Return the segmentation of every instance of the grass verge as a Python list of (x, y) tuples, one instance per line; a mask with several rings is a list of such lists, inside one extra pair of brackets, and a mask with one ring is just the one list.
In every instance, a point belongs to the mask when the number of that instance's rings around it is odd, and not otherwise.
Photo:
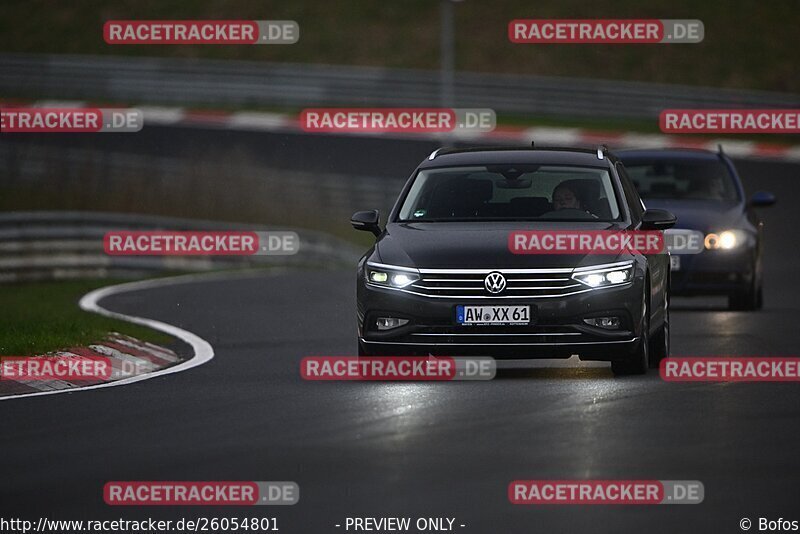
[(130, 335), (139, 339), (156, 343), (167, 343), (173, 339), (169, 336), (147, 328), (83, 311), (78, 306), (79, 299), (90, 290), (117, 283), (111, 280), (85, 280), (79, 281), (36, 282), (0, 285), (0, 294), (3, 304), (0, 308), (0, 355), (20, 356), (41, 354), (50, 351), (84, 345), (102, 340), (109, 332), (114, 331)]

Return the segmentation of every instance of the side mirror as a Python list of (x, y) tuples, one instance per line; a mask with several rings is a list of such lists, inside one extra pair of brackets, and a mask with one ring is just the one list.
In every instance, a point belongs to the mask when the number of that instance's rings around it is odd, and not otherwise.
[(673, 227), (677, 220), (676, 216), (667, 210), (659, 209), (647, 209), (644, 213), (642, 218), (641, 229), (644, 230), (665, 230)]
[(353, 214), (350, 222), (354, 229), (359, 230), (372, 232), (377, 237), (381, 235), (381, 230), (379, 226), (379, 210), (370, 210), (368, 211), (360, 211)]
[(771, 192), (763, 191), (759, 191), (754, 193), (750, 200), (750, 205), (754, 207), (766, 207), (771, 206), (775, 204), (776, 200), (775, 196)]

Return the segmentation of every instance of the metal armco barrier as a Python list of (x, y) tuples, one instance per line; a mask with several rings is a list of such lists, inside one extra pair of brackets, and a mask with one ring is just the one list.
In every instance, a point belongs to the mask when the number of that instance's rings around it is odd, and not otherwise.
[(34, 212), (0, 212), (0, 282), (11, 282), (25, 280), (43, 280), (116, 277), (142, 277), (164, 272), (188, 272), (238, 268), (253, 268), (269, 266), (353, 266), (359, 257), (359, 251), (351, 244), (320, 232), (292, 229), (299, 234), (300, 246), (298, 254), (287, 256), (111, 256), (103, 252), (103, 237), (109, 230), (203, 230), (212, 231), (233, 230), (264, 231), (289, 229), (164, 217), (95, 212)]
[[(99, 147), (67, 147), (56, 145), (0, 142), (0, 190), (9, 198), (19, 195), (30, 200), (23, 209), (64, 209), (78, 211), (99, 209), (117, 213), (135, 212), (167, 215), (185, 218), (230, 221), (249, 221), (288, 228), (310, 228), (340, 235), (350, 231), (349, 218), (356, 210), (378, 208), (384, 213), (392, 206), (406, 178), (393, 178), (346, 173), (272, 168), (257, 160), (248, 152), (220, 142), (220, 152), (185, 155), (155, 155), (104, 150)], [(16, 210), (12, 202), (7, 207)], [(331, 229), (336, 224), (338, 232)]]
[[(0, 54), (0, 95), (19, 98), (86, 99), (144, 104), (305, 107), (330, 105), (385, 106), (438, 106), (440, 96), (439, 71), (350, 66), (188, 59), (59, 55)], [(770, 108), (800, 107), (800, 95), (760, 91), (750, 91), (637, 82), (460, 72), (455, 75), (454, 107), (492, 108), (499, 113), (522, 113), (546, 116), (638, 118), (653, 119), (665, 108), (736, 108), (747, 107)]]

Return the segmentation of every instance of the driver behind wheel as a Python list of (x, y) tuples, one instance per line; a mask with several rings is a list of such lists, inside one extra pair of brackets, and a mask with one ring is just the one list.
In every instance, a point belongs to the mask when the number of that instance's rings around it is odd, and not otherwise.
[(573, 209), (584, 210), (575, 191), (567, 185), (561, 182), (553, 191), (552, 197), (553, 201), (553, 210)]

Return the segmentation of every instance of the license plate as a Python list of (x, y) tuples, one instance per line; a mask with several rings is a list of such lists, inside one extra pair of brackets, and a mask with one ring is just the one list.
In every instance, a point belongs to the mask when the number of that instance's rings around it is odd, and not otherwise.
[(459, 305), (456, 309), (456, 320), (458, 324), (467, 325), (528, 325), (531, 321), (531, 313), (530, 306), (475, 306)]
[(670, 267), (671, 271), (679, 271), (681, 262), (680, 261), (681, 257), (677, 255), (671, 255), (670, 258)]

